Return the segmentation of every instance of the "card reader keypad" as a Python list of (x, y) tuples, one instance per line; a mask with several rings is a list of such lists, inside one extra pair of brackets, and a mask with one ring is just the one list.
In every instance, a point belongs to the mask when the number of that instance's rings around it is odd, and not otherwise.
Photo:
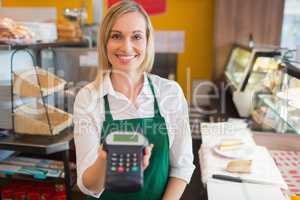
[(111, 164), (110, 170), (113, 172), (120, 173), (132, 173), (139, 172), (139, 171), (140, 166), (138, 166), (138, 155), (135, 153), (112, 153), (110, 158)]

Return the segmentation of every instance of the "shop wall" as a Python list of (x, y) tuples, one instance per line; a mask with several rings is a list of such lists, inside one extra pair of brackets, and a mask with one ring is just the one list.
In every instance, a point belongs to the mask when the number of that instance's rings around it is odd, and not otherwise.
[[(213, 49), (213, 0), (167, 0), (167, 13), (159, 16), (152, 16), (151, 18), (153, 25), (156, 30), (181, 30), (185, 31), (185, 48), (184, 53), (178, 55), (177, 80), (183, 89), (187, 98), (191, 98), (190, 89), (191, 81), (194, 79), (210, 80), (212, 75)], [(187, 80), (190, 75), (191, 80)]]
[(74, 8), (79, 8), (83, 6), (85, 1), (87, 2), (88, 17), (87, 22), (90, 23), (93, 21), (92, 14), (92, 0), (52, 0), (48, 1), (34, 0), (2, 0), (2, 6), (5, 7), (56, 7), (57, 9), (57, 13), (58, 19), (62, 19), (63, 17), (63, 12), (64, 8), (69, 8), (67, 7)]

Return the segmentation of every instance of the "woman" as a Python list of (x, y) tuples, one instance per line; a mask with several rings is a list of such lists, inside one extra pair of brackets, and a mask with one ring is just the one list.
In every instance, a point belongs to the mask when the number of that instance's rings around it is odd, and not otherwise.
[[(98, 46), (100, 67), (96, 80), (82, 89), (76, 98), (74, 106), (74, 133), (76, 149), (78, 185), (82, 192), (89, 195), (89, 199), (114, 200), (125, 200), (147, 199), (151, 200), (166, 199), (176, 200), (180, 198), (192, 175), (194, 169), (191, 137), (189, 125), (187, 104), (182, 91), (177, 83), (154, 75), (149, 74), (153, 64), (154, 57), (153, 32), (149, 17), (141, 6), (133, 1), (121, 1), (110, 9), (103, 20), (99, 31)], [(102, 141), (111, 130), (111, 125), (126, 124), (134, 130), (142, 129), (150, 144), (146, 149), (143, 162), (144, 176), (144, 188), (138, 192), (130, 193), (116, 193), (105, 191), (106, 152), (102, 148)]]

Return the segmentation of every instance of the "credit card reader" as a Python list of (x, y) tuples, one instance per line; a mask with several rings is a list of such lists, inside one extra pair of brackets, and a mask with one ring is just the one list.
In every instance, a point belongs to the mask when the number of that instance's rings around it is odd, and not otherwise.
[(104, 141), (104, 148), (107, 153), (107, 166), (106, 171), (105, 190), (113, 192), (136, 192), (140, 190), (143, 186), (143, 172), (142, 165), (143, 161), (144, 149), (148, 145), (148, 141), (146, 137), (142, 134), (137, 132), (113, 132), (108, 134)]

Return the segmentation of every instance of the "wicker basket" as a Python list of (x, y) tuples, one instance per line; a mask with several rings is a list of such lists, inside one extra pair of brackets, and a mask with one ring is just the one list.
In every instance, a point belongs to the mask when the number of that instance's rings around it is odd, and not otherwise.
[[(14, 93), (19, 95), (20, 96), (41, 97), (41, 95), (40, 91), (42, 92), (42, 96), (46, 96), (53, 93), (58, 91), (63, 90), (66, 83), (66, 81), (58, 77), (47, 71), (37, 67), (36, 68), (35, 66), (36, 70), (33, 68), (28, 70), (20, 71), (14, 73)], [(39, 85), (39, 81), (40, 83), (40, 88)]]
[[(72, 124), (72, 115), (68, 113), (49, 105), (44, 106), (39, 103), (35, 105), (31, 104), (26, 104), (19, 107), (15, 110), (15, 132), (22, 134), (43, 135), (56, 135), (66, 128)], [(47, 112), (49, 117), (50, 125), (49, 127), (47, 116)], [(45, 107), (47, 110), (46, 112)], [(52, 128), (52, 134), (51, 132)], [(51, 129), (50, 128), (51, 125)]]

